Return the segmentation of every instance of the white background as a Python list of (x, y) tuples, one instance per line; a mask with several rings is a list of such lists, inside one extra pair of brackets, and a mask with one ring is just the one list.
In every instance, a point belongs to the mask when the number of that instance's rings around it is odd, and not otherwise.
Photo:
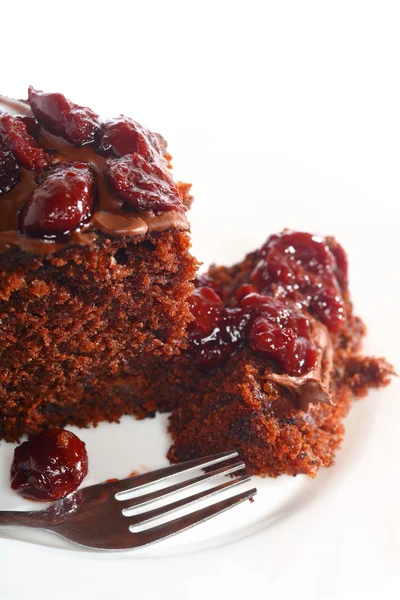
[[(1, 94), (24, 98), (29, 84), (47, 91), (62, 91), (73, 100), (108, 116), (125, 113), (167, 137), (178, 177), (193, 182), (196, 201), (192, 213), (194, 251), (203, 261), (233, 261), (262, 242), (268, 234), (285, 226), (336, 235), (350, 253), (351, 281), (356, 308), (369, 325), (368, 352), (387, 355), (399, 370), (399, 302), (400, 96), (399, 77), (400, 47), (398, 2), (277, 0), (272, 1), (100, 2), (55, 2), (3, 3), (0, 8)], [(265, 533), (226, 547), (188, 557), (141, 560), (131, 557), (75, 556), (0, 539), (0, 598), (97, 598), (120, 597), (181, 599), (269, 597), (274, 599), (296, 594), (298, 598), (397, 598), (400, 592), (399, 454), (399, 385), (396, 381), (387, 391), (372, 395), (355, 408), (349, 432), (359, 445), (353, 462), (340, 458), (322, 500), (300, 510)], [(342, 453), (353, 447), (347, 440)], [(2, 443), (0, 453), (8, 451)]]

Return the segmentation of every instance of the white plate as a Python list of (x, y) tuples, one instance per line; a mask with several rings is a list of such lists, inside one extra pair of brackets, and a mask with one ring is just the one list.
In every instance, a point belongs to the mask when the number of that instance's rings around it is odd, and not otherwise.
[[(321, 471), (315, 480), (304, 477), (282, 477), (276, 480), (253, 478), (259, 492), (253, 504), (246, 503), (205, 524), (156, 545), (130, 553), (102, 554), (85, 552), (65, 543), (57, 537), (26, 530), (0, 531), (1, 574), (5, 576), (7, 597), (42, 597), (43, 589), (49, 590), (63, 582), (59, 597), (66, 597), (75, 590), (96, 593), (96, 598), (134, 588), (142, 598), (153, 598), (162, 592), (165, 599), (202, 598), (207, 592), (206, 582), (211, 582), (215, 590), (221, 585), (221, 593), (245, 594), (247, 589), (245, 573), (251, 573), (251, 586), (268, 584), (269, 589), (278, 591), (284, 580), (288, 591), (294, 584), (293, 577), (305, 585), (310, 577), (317, 598), (328, 577), (330, 589), (353, 584), (355, 592), (363, 582), (353, 577), (359, 568), (358, 578), (367, 576), (359, 562), (353, 563), (353, 552), (375, 570), (373, 581), (379, 581), (391, 568), (390, 561), (396, 556), (399, 527), (397, 518), (398, 498), (392, 474), (398, 457), (391, 455), (396, 437), (399, 387), (397, 381), (384, 391), (370, 393), (368, 399), (356, 403), (347, 421), (347, 434), (335, 467)], [(170, 442), (166, 429), (168, 415), (159, 415), (155, 418), (139, 422), (125, 416), (119, 424), (103, 424), (85, 431), (72, 428), (87, 444), (91, 470), (84, 484), (92, 484), (109, 478), (128, 476), (133, 470), (142, 471), (166, 465), (165, 455)], [(14, 446), (0, 441), (0, 509), (31, 509), (32, 505), (10, 490), (8, 477)], [(375, 317), (368, 345), (369, 349), (384, 349), (388, 357), (396, 357), (397, 343), (389, 334), (379, 336), (379, 329), (385, 325), (385, 315), (367, 299), (366, 307)], [(361, 263), (366, 242), (361, 235), (358, 241), (354, 240), (350, 254), (353, 266), (358, 259)], [(353, 296), (368, 297), (369, 288), (362, 284), (353, 288)], [(40, 573), (44, 578), (42, 587), (32, 590), (32, 580)], [(388, 294), (388, 313), (393, 316), (395, 299)], [(18, 578), (21, 563), (26, 577)], [(349, 561), (352, 565), (351, 578), (348, 573)], [(382, 277), (390, 276), (382, 267)]]

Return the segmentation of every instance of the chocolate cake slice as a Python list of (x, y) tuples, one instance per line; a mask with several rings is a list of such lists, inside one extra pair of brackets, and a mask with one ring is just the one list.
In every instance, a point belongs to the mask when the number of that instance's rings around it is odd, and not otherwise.
[(242, 262), (232, 267), (211, 267), (208, 273), (197, 278), (197, 288), (189, 302), (195, 319), (189, 326), (189, 347), (185, 354), (171, 361), (167, 391), (180, 399), (170, 419), (170, 430), (174, 442), (168, 454), (169, 460), (176, 462), (235, 448), (244, 460), (249, 471), (258, 475), (305, 474), (315, 476), (320, 466), (331, 466), (344, 434), (343, 421), (354, 397), (364, 395), (370, 387), (381, 387), (389, 382), (393, 369), (385, 360), (362, 356), (360, 348), (366, 327), (353, 312), (348, 288), (347, 261), (344, 251), (333, 238), (323, 238), (300, 232), (285, 231), (270, 237), (261, 249), (246, 256)]
[(170, 407), (169, 401), (162, 405), (153, 389), (155, 375), (165, 361), (179, 354), (186, 345), (186, 325), (192, 318), (187, 303), (197, 265), (190, 253), (189, 224), (186, 217), (190, 186), (173, 182), (165, 140), (125, 116), (103, 121), (90, 109), (76, 105), (60, 94), (46, 94), (30, 88), (28, 101), (18, 101), (0, 96), (0, 438), (16, 440), (24, 433), (33, 433), (47, 427), (61, 427), (68, 423), (82, 426), (105, 419), (114, 421), (127, 412), (141, 417)]

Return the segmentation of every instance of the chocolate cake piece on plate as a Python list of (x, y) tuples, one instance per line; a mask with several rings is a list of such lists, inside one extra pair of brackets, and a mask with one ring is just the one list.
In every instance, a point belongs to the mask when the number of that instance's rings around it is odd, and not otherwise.
[(346, 254), (336, 240), (288, 230), (270, 237), (262, 248), (232, 267), (212, 267), (192, 284), (198, 265), (189, 252), (189, 225), (185, 213), (191, 202), (189, 185), (173, 182), (165, 140), (125, 116), (103, 121), (91, 110), (72, 103), (60, 94), (45, 94), (30, 88), (27, 102), (0, 97), (0, 437), (10, 441), (45, 428), (75, 424), (81, 426), (130, 414), (140, 418), (173, 409), (169, 426), (174, 441), (168, 455), (173, 462), (236, 448), (253, 475), (305, 474), (315, 476), (320, 466), (330, 466), (344, 435), (343, 420), (354, 397), (364, 395), (369, 387), (387, 385), (394, 370), (385, 360), (362, 356), (361, 345), (366, 328), (353, 312), (348, 287)]
[(141, 417), (170, 406), (161, 405), (153, 392), (154, 374), (166, 360), (180, 353), (185, 346), (185, 330), (191, 316), (187, 303), (197, 265), (190, 253), (189, 223), (186, 217), (190, 186), (173, 182), (165, 140), (125, 116), (103, 121), (90, 109), (76, 105), (60, 94), (46, 94), (30, 88), (27, 102), (0, 97), (0, 438), (15, 440), (25, 433), (34, 433), (46, 427), (59, 427), (69, 423), (83, 426), (103, 420), (115, 420), (127, 412)]
[(364, 395), (369, 387), (379, 387), (388, 384), (394, 369), (384, 360), (361, 355), (361, 342), (366, 330), (360, 319), (353, 314), (348, 288), (347, 261), (344, 251), (333, 238), (323, 238), (300, 232), (285, 231), (270, 237), (261, 249), (246, 256), (242, 262), (232, 267), (211, 267), (208, 273), (197, 278), (197, 288), (190, 301), (194, 322), (189, 325), (189, 348), (185, 355), (171, 361), (168, 384), (164, 392), (180, 398), (170, 420), (170, 431), (174, 440), (168, 456), (173, 463), (235, 447), (251, 473), (260, 475), (307, 474), (313, 477), (321, 466), (331, 466), (344, 434), (343, 420), (354, 397)]

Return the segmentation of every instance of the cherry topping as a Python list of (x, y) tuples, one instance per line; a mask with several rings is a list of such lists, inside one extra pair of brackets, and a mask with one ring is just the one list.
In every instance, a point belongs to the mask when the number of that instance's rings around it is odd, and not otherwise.
[(201, 273), (196, 276), (194, 280), (194, 284), (196, 288), (207, 287), (214, 289), (217, 293), (219, 293), (216, 282), (210, 276), (205, 273)]
[[(310, 323), (306, 316), (292, 303), (288, 303), (273, 297), (261, 295), (253, 292), (243, 297), (240, 306), (236, 308), (225, 307), (221, 299), (211, 287), (202, 287), (196, 289), (189, 300), (189, 304), (194, 320), (188, 327), (189, 347), (198, 365), (209, 367), (223, 365), (240, 348), (247, 342), (253, 351), (276, 361), (284, 372), (293, 376), (302, 376), (317, 365), (317, 351), (311, 336)], [(248, 286), (243, 287), (243, 293)]]
[(61, 163), (55, 168), (44, 174), (38, 186), (25, 204), (20, 214), (20, 228), (23, 234), (34, 237), (44, 237), (50, 239), (61, 239), (81, 226), (90, 219), (94, 206), (94, 179), (92, 169), (87, 163), (77, 162)]
[(191, 325), (191, 332), (195, 334), (199, 333), (208, 335), (211, 332), (220, 319), (225, 309), (224, 305), (221, 299), (213, 289), (209, 287), (202, 287), (195, 290), (188, 301), (190, 310), (195, 319)]
[[(331, 331), (337, 331), (345, 319), (344, 304), (340, 283), (346, 282), (345, 272), (347, 268), (344, 251), (338, 246), (334, 254), (324, 239), (302, 232), (285, 232), (271, 236), (259, 252), (260, 260), (253, 271), (251, 278), (259, 292), (273, 292), (281, 297), (288, 297), (300, 303), (311, 310)], [(340, 259), (339, 266), (336, 257)]]
[(62, 137), (72, 144), (79, 146), (94, 142), (99, 130), (100, 126), (99, 116), (89, 108), (80, 106), (73, 103), (63, 95), (58, 93), (45, 93), (36, 90), (31, 86), (28, 92), (29, 101), (32, 111), (37, 119), (42, 122), (47, 129), (51, 132)]
[(20, 445), (15, 449), (13, 462), (11, 468), (11, 487), (25, 498), (38, 501), (53, 501), (64, 497), (76, 490), (88, 472), (88, 458), (84, 442), (71, 432), (60, 429), (50, 429), (35, 436)]
[(15, 117), (24, 123), (26, 128), (27, 133), (35, 139), (39, 137), (40, 133), (40, 125), (38, 121), (33, 117), (23, 115), (19, 115)]
[(4, 112), (0, 114), (0, 138), (4, 147), (13, 152), (18, 163), (27, 169), (37, 171), (41, 171), (50, 165), (50, 160), (43, 149), (38, 148), (37, 144), (33, 137), (28, 133), (25, 122), (21, 119)]
[(169, 173), (159, 168), (156, 164), (148, 162), (144, 157), (137, 153), (132, 153), (117, 159), (111, 159), (107, 161), (109, 183), (112, 189), (135, 210), (144, 211), (150, 210), (156, 213), (174, 210), (182, 210), (183, 206), (181, 201), (179, 192)]
[(210, 367), (224, 364), (230, 357), (243, 343), (244, 335), (248, 325), (248, 316), (239, 308), (226, 308), (220, 298), (213, 289), (206, 287), (196, 289), (189, 300), (189, 306), (195, 320), (188, 326), (189, 342), (191, 350), (195, 357), (197, 364)]
[(12, 152), (0, 150), (0, 196), (7, 193), (19, 182), (20, 178), (18, 165)]
[(238, 289), (236, 292), (236, 298), (239, 302), (246, 296), (252, 293), (257, 292), (257, 290), (255, 286), (251, 284), (242, 284)]
[(315, 367), (317, 363), (317, 353), (316, 348), (311, 338), (310, 325), (309, 321), (303, 313), (293, 305), (289, 305), (275, 298), (252, 293), (242, 299), (241, 305), (242, 309), (251, 316), (251, 324), (248, 335), (249, 344), (251, 349), (277, 361), (285, 373), (294, 376), (299, 376), (303, 375)]
[(115, 156), (120, 157), (130, 154), (137, 153), (144, 157), (147, 161), (153, 161), (155, 157), (161, 157), (162, 153), (157, 136), (132, 119), (121, 115), (120, 117), (106, 122), (102, 125), (102, 133), (100, 143), (97, 149), (101, 154), (113, 153)]

